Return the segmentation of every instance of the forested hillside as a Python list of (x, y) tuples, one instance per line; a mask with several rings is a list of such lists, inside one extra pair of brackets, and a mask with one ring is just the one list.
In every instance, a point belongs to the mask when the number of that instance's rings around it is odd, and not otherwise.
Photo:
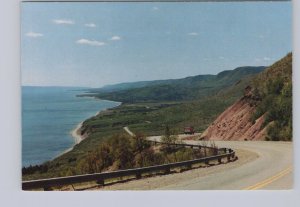
[(254, 91), (253, 89), (254, 96), (255, 96), (262, 101), (257, 102), (257, 108), (255, 113), (251, 119), (254, 120), (261, 116), (265, 114), (263, 126), (269, 126), (267, 130), (267, 140), (292, 140), (292, 52), (284, 58), (277, 62), (265, 71), (257, 76), (253, 82)]
[(291, 53), (271, 66), (267, 69), (253, 78), (252, 80), (246, 88), (243, 97), (228, 108), (222, 113), (218, 117), (205, 131), (202, 135), (202, 139), (227, 140), (269, 140), (276, 141), (280, 140), (284, 141), (288, 141), (292, 140), (292, 55)]
[(125, 103), (157, 102), (166, 101), (183, 101), (198, 100), (216, 94), (223, 89), (232, 85), (242, 79), (253, 75), (263, 71), (265, 67), (240, 67), (233, 70), (224, 71), (216, 75), (201, 75), (188, 77), (181, 79), (168, 80), (162, 81), (142, 82), (118, 84), (119, 85), (105, 87), (102, 89), (94, 89), (90, 92), (96, 93), (96, 97), (102, 99), (118, 101)]

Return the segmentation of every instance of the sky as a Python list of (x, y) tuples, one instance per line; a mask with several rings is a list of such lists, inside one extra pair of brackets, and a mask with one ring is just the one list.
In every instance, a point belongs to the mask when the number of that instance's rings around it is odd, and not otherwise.
[(23, 2), (21, 6), (21, 63), (22, 85), (39, 86), (70, 86), (101, 87), (108, 84), (149, 80), (168, 79), (180, 78), (202, 74), (216, 74), (225, 70), (230, 70), (242, 66), (266, 66), (270, 65), (292, 51), (292, 2), (255, 2), (215, 3), (179, 2), (175, 3), (151, 2), (145, 3), (130, 2), (124, 3), (110, 2)]

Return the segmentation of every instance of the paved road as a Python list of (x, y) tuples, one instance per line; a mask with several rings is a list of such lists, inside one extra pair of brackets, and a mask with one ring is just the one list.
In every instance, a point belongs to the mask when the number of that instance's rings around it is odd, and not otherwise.
[[(104, 190), (249, 190), (272, 189), (291, 189), (293, 185), (293, 176), (292, 169), (293, 159), (292, 152), (293, 146), (291, 142), (275, 142), (253, 141), (249, 142), (241, 141), (219, 141), (215, 142), (218, 147), (229, 147), (235, 150), (239, 158), (237, 161), (225, 164), (213, 166), (206, 168), (199, 168), (179, 173), (150, 177), (104, 187)], [(201, 143), (201, 141), (186, 141), (187, 143), (192, 144)], [(159, 137), (150, 137), (150, 139), (159, 141)]]
[[(259, 157), (252, 161), (232, 169), (225, 170), (220, 172), (212, 173), (206, 176), (188, 180), (172, 185), (161, 187), (161, 189), (221, 189), (242, 189), (247, 190), (270, 189), (291, 189), (293, 184), (293, 175), (292, 171), (293, 159), (292, 151), (293, 147), (291, 142), (268, 142), (258, 141), (254, 142), (232, 141), (218, 141), (216, 143), (218, 147), (229, 147), (236, 150), (245, 150), (256, 153)], [(196, 141), (186, 141), (190, 143), (196, 143)]]
[(127, 126), (122, 128), (131, 136), (135, 136), (133, 132), (131, 132), (129, 128)]
[[(123, 184), (119, 186), (114, 186), (118, 189), (149, 189), (196, 190), (204, 189), (205, 190), (248, 190), (271, 189), (291, 189), (293, 186), (293, 175), (292, 171), (293, 161), (293, 146), (292, 142), (276, 142), (254, 141), (214, 141), (218, 147), (228, 147), (234, 149), (237, 153), (239, 160), (235, 162), (222, 165), (213, 166), (206, 169), (201, 168), (188, 171), (182, 173), (144, 179)], [(201, 141), (190, 141), (186, 140), (185, 142), (191, 144), (201, 144)], [(149, 137), (148, 139), (159, 141), (160, 136), (156, 136), (154, 137)], [(181, 135), (182, 138), (187, 135)]]

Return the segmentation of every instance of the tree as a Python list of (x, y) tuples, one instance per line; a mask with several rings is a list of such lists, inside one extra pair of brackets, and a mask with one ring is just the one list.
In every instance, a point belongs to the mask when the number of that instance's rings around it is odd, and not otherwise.
[(176, 135), (171, 135), (171, 132), (168, 125), (167, 125), (165, 129), (165, 134), (161, 137), (161, 141), (164, 143), (169, 144), (173, 144), (177, 142), (178, 140), (178, 136)]
[(119, 161), (119, 169), (124, 169), (128, 168), (133, 167), (133, 159), (134, 157), (133, 148), (131, 144), (132, 138), (127, 136), (123, 134), (117, 134), (119, 135), (115, 135), (110, 141), (111, 148), (112, 150), (112, 154), (114, 155), (114, 159), (115, 161)]
[(145, 136), (143, 134), (139, 133), (134, 137), (132, 144), (133, 148), (133, 151), (136, 151), (140, 153), (145, 149), (149, 148), (150, 146), (149, 141), (148, 143), (145, 139)]

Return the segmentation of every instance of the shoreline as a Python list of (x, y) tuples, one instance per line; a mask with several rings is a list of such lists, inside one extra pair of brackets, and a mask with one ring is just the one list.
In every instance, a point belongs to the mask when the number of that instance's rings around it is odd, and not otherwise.
[(71, 137), (74, 139), (74, 144), (69, 148), (65, 150), (56, 156), (52, 159), (50, 160), (52, 161), (61, 156), (73, 150), (74, 147), (78, 144), (85, 139), (85, 137), (81, 135), (80, 134), (79, 130), (81, 129), (83, 122), (81, 122), (71, 131), (70, 132)]
[(108, 110), (112, 109), (121, 105), (123, 104), (121, 102), (117, 102), (119, 103), (119, 105), (109, 108), (107, 108), (103, 110), (97, 111), (95, 115), (92, 116), (87, 118), (83, 121), (76, 125), (76, 127), (72, 130), (70, 132), (71, 137), (74, 139), (74, 144), (69, 148), (64, 151), (60, 154), (56, 156), (56, 157), (51, 160), (53, 160), (67, 153), (68, 152), (72, 151), (74, 147), (88, 137), (84, 136), (83, 134), (82, 136), (80, 130), (82, 127), (84, 121), (94, 116), (97, 116), (102, 113)]
[(86, 138), (82, 135), (81, 134), (80, 130), (83, 124), (83, 121), (78, 124), (77, 125), (70, 133), (73, 138), (74, 138), (74, 143), (75, 141), (74, 145), (77, 145), (78, 144)]
[[(103, 110), (97, 111), (96, 114), (90, 117), (89, 117), (83, 121), (82, 121), (78, 124), (76, 126), (70, 133), (73, 138), (75, 143), (74, 142), (74, 146), (73, 145), (72, 148), (73, 150), (73, 147), (81, 142), (82, 141), (86, 138), (88, 138), (84, 135), (81, 135), (81, 131), (80, 131), (82, 127), (84, 121), (91, 118), (92, 117), (100, 115), (102, 113), (103, 113), (108, 110), (111, 109), (116, 108), (114, 107), (111, 108), (107, 108)], [(70, 151), (70, 149), (67, 150)]]

